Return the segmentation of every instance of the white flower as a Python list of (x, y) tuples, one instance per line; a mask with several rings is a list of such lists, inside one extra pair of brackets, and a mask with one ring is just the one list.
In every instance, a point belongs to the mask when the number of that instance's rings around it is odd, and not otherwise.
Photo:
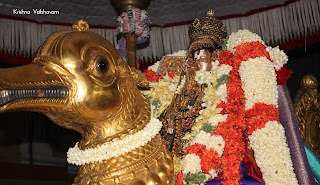
[(280, 50), (278, 46), (274, 48), (273, 48), (269, 46), (265, 49), (269, 52), (271, 60), (273, 61), (273, 64), (276, 70), (278, 70), (282, 68), (284, 64), (286, 64), (288, 61), (288, 56), (281, 50)]
[(273, 66), (270, 60), (265, 57), (258, 57), (253, 59), (251, 58), (247, 61), (243, 61), (239, 69), (239, 73), (241, 78), (242, 86), (245, 94), (246, 102), (246, 110), (251, 109), (255, 103), (262, 102), (269, 105), (272, 104), (278, 106), (278, 95), (276, 79), (276, 74)]
[(211, 73), (215, 73), (215, 72), (217, 69), (219, 65), (220, 64), (218, 60), (217, 60), (211, 63), (212, 68), (211, 66)]
[(213, 116), (208, 119), (208, 123), (212, 125), (213, 126), (218, 126), (218, 123), (226, 121), (226, 120), (228, 116), (227, 114), (217, 114)]
[(132, 135), (129, 135), (122, 139), (117, 140), (113, 142), (103, 144), (95, 148), (89, 148), (85, 150), (80, 150), (78, 146), (78, 141), (73, 148), (69, 148), (67, 155), (67, 159), (68, 163), (78, 165), (82, 165), (95, 162), (98, 162), (122, 155), (131, 151), (139, 147), (144, 145), (148, 142), (158, 134), (162, 126), (162, 123), (159, 119), (151, 118), (150, 122), (141, 130), (137, 132)]
[(185, 77), (182, 77), (180, 84), (179, 86), (178, 84), (181, 77), (177, 75), (172, 78), (167, 75), (162, 78), (164, 79), (159, 79), (159, 81), (150, 83), (151, 90), (146, 91), (142, 91), (145, 96), (150, 97), (150, 104), (152, 105), (153, 100), (154, 101), (158, 101), (159, 103), (157, 107), (153, 106), (152, 115), (154, 117), (158, 117), (170, 104), (175, 93), (177, 93), (181, 92), (185, 82)]
[(256, 33), (250, 32), (251, 31), (244, 29), (246, 30), (240, 30), (236, 32), (234, 32), (230, 35), (228, 40), (227, 43), (227, 49), (234, 53), (235, 52), (234, 47), (238, 46), (243, 43), (246, 42), (253, 42), (258, 41), (264, 44), (260, 36), (259, 37)]
[(256, 130), (249, 137), (250, 145), (254, 151), (254, 156), (259, 167), (263, 175), (263, 179), (267, 185), (281, 184), (282, 185), (297, 185), (298, 183), (296, 176), (293, 170), (293, 165), (291, 160), (290, 153), (286, 139), (284, 129), (281, 124), (275, 121), (270, 121), (266, 123), (264, 128)]
[(148, 70), (153, 70), (151, 71), (157, 72), (158, 68), (160, 64), (160, 61), (158, 61), (152, 65), (148, 67)]
[(211, 169), (209, 172), (209, 173), (211, 177), (211, 179), (215, 179), (213, 178), (217, 177), (217, 173), (215, 169)]
[(183, 76), (179, 85), (179, 87), (178, 85), (175, 91), (175, 94), (177, 94), (181, 93), (185, 84), (186, 80), (185, 76)]
[(196, 137), (192, 140), (191, 145), (193, 145), (196, 143), (202, 144), (206, 146), (208, 150), (209, 148), (214, 149), (219, 155), (220, 157), (223, 153), (223, 149), (224, 150), (225, 143), (222, 137), (223, 136), (213, 135), (209, 134), (211, 133), (207, 133), (203, 131), (201, 131), (195, 136)]
[(187, 154), (183, 160), (184, 162), (184, 167), (183, 174), (192, 173), (196, 173), (200, 171), (201, 171), (201, 161), (200, 157), (192, 153), (193, 154)]
[(216, 96), (220, 98), (218, 99), (220, 99), (225, 102), (227, 101), (227, 84), (223, 84), (219, 86), (216, 92)]
[(184, 50), (180, 50), (171, 54), (167, 54), (166, 56), (175, 56), (180, 57), (178, 56), (183, 57), (187, 57), (188, 53), (188, 51)]
[(233, 68), (229, 65), (223, 64), (219, 66), (217, 70), (217, 78), (218, 80), (221, 76), (225, 75), (229, 75), (229, 74), (232, 69)]
[(214, 74), (213, 74), (209, 71), (201, 70), (200, 70), (196, 71), (196, 73), (195, 80), (200, 84), (206, 84), (211, 85), (211, 83), (216, 83), (215, 80), (216, 79)]

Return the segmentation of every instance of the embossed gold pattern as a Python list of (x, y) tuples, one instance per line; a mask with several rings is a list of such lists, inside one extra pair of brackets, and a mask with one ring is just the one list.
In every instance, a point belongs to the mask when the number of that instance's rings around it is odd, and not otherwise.
[(189, 53), (192, 54), (197, 50), (205, 48), (209, 48), (218, 49), (217, 45), (223, 44), (223, 40), (227, 37), (227, 32), (226, 28), (220, 20), (215, 17), (213, 9), (209, 9), (206, 16), (198, 18), (196, 18), (192, 24), (190, 26), (188, 32), (191, 43), (189, 47)]
[[(140, 73), (130, 68), (111, 44), (101, 36), (95, 33), (88, 31), (89, 27), (85, 21), (81, 20), (72, 26), (76, 29), (58, 31), (49, 36), (39, 49), (37, 55), (32, 64), (15, 68), (0, 69), (0, 93), (4, 97), (0, 97), (1, 103), (0, 112), (19, 110), (37, 111), (45, 114), (57, 124), (63, 127), (79, 132), (82, 136), (79, 146), (81, 150), (97, 147), (105, 143), (109, 143), (135, 133), (143, 129), (150, 120), (150, 106), (148, 101), (140, 92), (136, 85), (139, 84), (147, 86), (146, 81)], [(145, 145), (135, 149), (129, 153), (99, 162), (91, 163), (81, 166), (73, 184), (89, 184), (168, 184), (172, 182), (173, 176), (173, 166), (171, 155), (167, 150), (159, 134)], [(32, 88), (45, 94), (40, 97), (29, 97), (25, 93), (15, 99), (7, 94), (12, 90), (17, 89), (23, 94)], [(59, 91), (40, 91), (44, 88), (65, 88), (68, 92), (57, 97), (54, 93)]]
[(314, 76), (310, 75), (305, 75), (301, 81), (301, 88), (296, 95), (293, 102), (296, 115), (299, 126), (299, 128), (302, 138), (305, 143), (314, 153), (320, 157), (320, 95), (318, 91), (318, 81)]
[(157, 70), (157, 75), (164, 75), (167, 73), (174, 73), (178, 75), (179, 75), (182, 73), (184, 61), (185, 61), (185, 57), (166, 56), (165, 56), (160, 60), (160, 62), (159, 66)]

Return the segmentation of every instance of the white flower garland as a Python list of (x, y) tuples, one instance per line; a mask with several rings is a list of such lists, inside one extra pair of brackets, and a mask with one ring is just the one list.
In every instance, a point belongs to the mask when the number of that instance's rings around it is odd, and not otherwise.
[(216, 114), (216, 115), (209, 117), (208, 122), (209, 124), (215, 127), (219, 126), (218, 125), (218, 123), (223, 122), (227, 120), (228, 114)]
[(78, 165), (82, 165), (91, 163), (98, 162), (122, 155), (123, 155), (137, 148), (146, 144), (147, 143), (158, 134), (162, 126), (162, 123), (159, 119), (151, 118), (150, 122), (141, 130), (131, 135), (129, 135), (124, 138), (110, 143), (106, 143), (99, 146), (95, 148), (91, 148), (84, 150), (80, 150), (78, 146), (78, 141), (73, 148), (69, 148), (67, 155), (67, 159), (68, 163)]
[(246, 101), (246, 110), (251, 109), (255, 103), (262, 102), (266, 104), (272, 104), (278, 106), (278, 95), (276, 79), (276, 74), (273, 66), (270, 60), (265, 57), (258, 57), (253, 59), (251, 58), (247, 61), (243, 61), (239, 69), (239, 73), (241, 78), (242, 84), (242, 89), (244, 90)]
[[(232, 69), (233, 68), (229, 65), (223, 64), (220, 65), (216, 68), (218, 69), (217, 72), (217, 78), (219, 78), (223, 76), (224, 75), (229, 75), (229, 74)], [(219, 61), (215, 62), (219, 64)]]
[(211, 133), (203, 132), (205, 131), (200, 131), (194, 138), (191, 143), (191, 145), (194, 145), (196, 143), (202, 144), (206, 146), (207, 149), (214, 149), (219, 155), (220, 156), (222, 155), (224, 150), (225, 142), (222, 137), (223, 136), (213, 135)]
[(274, 48), (273, 48), (269, 46), (267, 47), (266, 48), (266, 49), (269, 53), (270, 57), (273, 62), (273, 64), (276, 70), (280, 70), (283, 66), (285, 64), (288, 62), (288, 56), (281, 50), (280, 50), (278, 46)]
[(184, 159), (184, 168), (183, 172), (184, 174), (191, 173), (196, 173), (200, 171), (201, 173), (201, 161), (200, 157), (192, 153), (191, 154), (187, 154)]
[[(158, 82), (151, 82), (150, 84), (151, 90), (145, 91), (141, 91), (142, 93), (148, 97), (150, 97), (150, 101), (152, 112), (152, 117), (159, 117), (162, 112), (171, 104), (172, 97), (173, 97), (175, 93), (180, 93), (184, 85), (185, 81), (186, 81), (184, 76), (182, 78), (179, 85), (180, 76), (176, 76), (173, 78), (171, 78), (167, 75), (162, 78), (161, 80), (160, 78)], [(153, 102), (157, 102), (157, 106), (153, 105)]]
[[(224, 64), (220, 65), (218, 59), (215, 63), (218, 65), (215, 72), (218, 80), (220, 78), (224, 75), (230, 76), (229, 75), (229, 74), (232, 69), (233, 68), (229, 65)], [(219, 86), (216, 91), (216, 95), (221, 101), (226, 102), (227, 100), (227, 83), (226, 83), (219, 85)]]
[(215, 75), (213, 74), (209, 71), (199, 70), (200, 71), (196, 71), (196, 74), (195, 79), (198, 83), (202, 85), (202, 84), (206, 84), (210, 85), (212, 85), (210, 84), (215, 82)]
[(235, 47), (245, 42), (253, 42), (258, 41), (265, 45), (263, 41), (260, 36), (256, 34), (249, 31), (250, 30), (243, 29), (245, 30), (238, 30), (237, 32), (233, 32), (229, 37), (229, 38), (227, 42), (227, 49), (234, 53), (235, 51), (234, 47)]
[[(184, 147), (195, 145), (193, 144), (197, 143), (205, 145), (207, 149), (213, 149), (219, 154), (220, 158), (224, 152), (225, 142), (222, 137), (223, 136), (213, 135), (205, 132), (200, 129), (203, 124), (207, 123), (213, 126), (213, 127), (217, 127), (219, 122), (227, 121), (226, 120), (228, 116), (227, 114), (224, 115), (220, 114), (221, 109), (216, 108), (217, 105), (222, 98), (227, 96), (226, 83), (219, 86), (218, 89), (224, 89), (222, 94), (218, 94), (215, 87), (217, 83), (217, 76), (221, 77), (224, 75), (229, 75), (230, 71), (232, 70), (232, 66), (222, 65), (219, 66), (219, 61), (214, 61), (216, 62), (212, 62), (212, 66), (211, 71), (203, 71), (201, 70), (196, 72), (195, 80), (200, 84), (206, 84), (209, 86), (204, 90), (204, 95), (202, 99), (203, 103), (202, 105), (203, 109), (198, 113), (200, 113), (196, 120), (196, 124), (192, 128), (192, 132), (185, 135), (184, 138), (190, 140)], [(179, 166), (179, 168), (183, 168), (183, 174), (201, 172), (201, 160), (196, 160), (194, 156), (196, 154), (187, 154), (182, 160), (184, 165), (183, 167)], [(211, 175), (205, 174), (205, 181), (215, 178), (217, 176), (216, 169), (212, 169), (208, 172)]]
[(153, 70), (151, 71), (157, 72), (158, 68), (160, 64), (160, 61), (158, 61), (152, 65), (148, 67), (148, 70)]
[(277, 184), (286, 185), (297, 185), (298, 183), (296, 176), (293, 170), (293, 165), (291, 160), (290, 153), (286, 139), (284, 130), (283, 126), (276, 121), (269, 121), (264, 128), (255, 131), (249, 136), (250, 144), (254, 151), (254, 156), (259, 167), (263, 175), (263, 179), (267, 185), (273, 185)]
[[(181, 172), (185, 175), (190, 174), (195, 174), (200, 172), (200, 173), (202, 172), (201, 167), (201, 161), (200, 157), (195, 154), (191, 153), (186, 155), (183, 161), (184, 161), (184, 170)], [(216, 170), (213, 169), (209, 171), (209, 174), (211, 175), (205, 174), (205, 178), (204, 182), (208, 181), (210, 178), (212, 179), (216, 177), (217, 175)], [(188, 184), (184, 181), (183, 182), (184, 184)], [(199, 185), (205, 185), (203, 184), (205, 183), (201, 184)]]
[[(256, 130), (249, 137), (250, 146), (252, 147), (256, 161), (263, 175), (263, 179), (267, 185), (280, 184), (289, 185), (298, 184), (296, 176), (293, 170), (293, 166), (283, 127), (276, 121), (268, 121), (264, 128)], [(266, 58), (268, 57), (262, 57), (252, 58), (247, 61), (243, 61), (239, 69), (242, 85), (245, 94), (246, 102), (246, 110), (251, 109), (255, 103), (261, 102), (267, 104), (272, 104), (278, 106), (278, 94), (275, 69), (280, 69), (287, 61), (287, 56), (277, 48), (266, 47), (267, 50), (273, 63)], [(261, 38), (255, 34), (247, 30), (241, 30), (232, 35), (229, 45), (230, 50), (239, 45), (245, 42), (261, 41)], [(261, 44), (265, 45), (262, 41)]]

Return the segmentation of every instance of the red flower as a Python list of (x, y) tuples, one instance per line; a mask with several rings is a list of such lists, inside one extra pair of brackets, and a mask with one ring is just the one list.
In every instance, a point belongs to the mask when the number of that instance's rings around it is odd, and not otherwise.
[(293, 72), (293, 71), (287, 69), (286, 66), (283, 66), (280, 70), (276, 71), (277, 77), (277, 84), (280, 85), (286, 83), (287, 79), (290, 77)]
[(173, 77), (177, 74), (175, 73), (170, 73), (167, 75), (171, 78), (175, 78)]
[(219, 60), (220, 65), (223, 64), (224, 64), (228, 65), (233, 66), (233, 64), (232, 60), (233, 54), (228, 50), (224, 50), (222, 54), (220, 55), (218, 60)]
[(235, 60), (237, 65), (240, 65), (242, 61), (246, 61), (251, 58), (264, 57), (264, 56), (271, 60), (270, 57), (269, 52), (267, 52), (266, 48), (265, 44), (264, 46), (261, 42), (255, 41), (257, 42), (246, 42), (234, 48), (236, 50), (234, 54), (235, 55), (234, 60)]
[(198, 155), (196, 156), (201, 156), (204, 152), (206, 150), (206, 146), (202, 144), (196, 143), (195, 144), (190, 146), (186, 148), (185, 153), (185, 155), (192, 153)]
[(184, 177), (182, 172), (180, 172), (175, 176), (176, 178), (176, 185), (183, 185), (183, 179)]
[[(167, 74), (161, 75), (157, 75), (156, 72), (155, 72), (152, 70), (146, 69), (143, 73), (146, 77), (148, 80), (148, 81), (152, 82), (156, 81), (157, 82), (160, 80), (158, 79), (163, 79), (163, 75), (164, 76)], [(173, 77), (177, 74), (173, 73), (170, 73), (167, 75), (171, 78), (175, 78)]]
[(248, 110), (247, 110), (246, 114), (247, 126), (248, 127), (247, 134), (250, 135), (256, 130), (259, 129), (264, 128), (266, 123), (269, 121), (276, 121), (280, 122), (279, 117), (279, 109), (274, 105), (268, 105), (264, 103), (259, 102), (255, 104), (252, 109)]
[(221, 165), (221, 158), (220, 158), (218, 153), (213, 149), (208, 149), (210, 150), (205, 150), (201, 156), (201, 167), (202, 171), (206, 174), (209, 174), (209, 171), (213, 169), (217, 169), (217, 167)]
[(146, 77), (148, 80), (148, 81), (153, 82), (155, 81), (158, 82), (160, 77), (160, 76), (155, 74), (157, 73), (152, 70), (150, 70), (146, 69), (143, 73)]

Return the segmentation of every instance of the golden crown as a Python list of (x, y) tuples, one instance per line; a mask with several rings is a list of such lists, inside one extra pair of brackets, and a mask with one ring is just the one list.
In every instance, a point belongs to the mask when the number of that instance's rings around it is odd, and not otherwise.
[(220, 45), (227, 36), (227, 32), (226, 28), (221, 21), (216, 18), (212, 9), (209, 9), (206, 16), (200, 18), (196, 18), (190, 26), (188, 31), (189, 37), (191, 42), (189, 50), (191, 52), (207, 47), (212, 48), (216, 48), (216, 45)]

